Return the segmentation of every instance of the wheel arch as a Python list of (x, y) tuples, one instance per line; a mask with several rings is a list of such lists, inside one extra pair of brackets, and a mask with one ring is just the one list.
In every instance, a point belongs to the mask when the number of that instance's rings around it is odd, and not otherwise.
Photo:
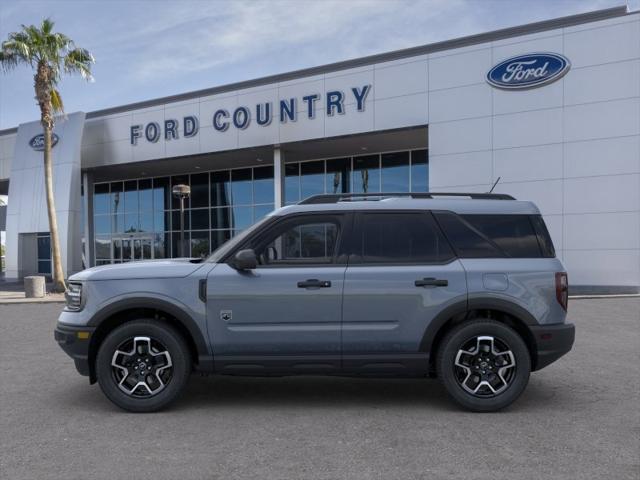
[(532, 371), (536, 369), (537, 361), (537, 350), (534, 336), (529, 327), (531, 325), (539, 325), (534, 316), (522, 307), (512, 302), (501, 299), (469, 299), (452, 305), (446, 308), (431, 321), (424, 335), (421, 344), (421, 351), (429, 352), (429, 374), (435, 374), (435, 363), (440, 342), (449, 331), (457, 325), (467, 320), (478, 318), (486, 318), (498, 321), (513, 328), (523, 339), (530, 353), (532, 365)]
[(195, 367), (202, 371), (211, 368), (212, 362), (210, 353), (202, 331), (192, 316), (181, 308), (167, 301), (155, 298), (150, 299), (144, 298), (127, 298), (113, 303), (104, 308), (90, 320), (89, 325), (96, 328), (91, 337), (88, 352), (90, 383), (96, 383), (96, 376), (95, 361), (99, 347), (106, 336), (114, 329), (130, 321), (143, 318), (150, 318), (164, 322), (178, 330), (187, 342)]

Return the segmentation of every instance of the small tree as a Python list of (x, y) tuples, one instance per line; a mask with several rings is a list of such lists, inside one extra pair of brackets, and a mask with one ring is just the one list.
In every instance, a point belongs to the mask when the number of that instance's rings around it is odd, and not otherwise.
[(6, 72), (20, 65), (27, 65), (34, 69), (34, 88), (41, 115), (41, 121), (44, 131), (44, 166), (47, 206), (52, 249), (54, 291), (61, 292), (66, 289), (62, 267), (56, 212), (54, 203), (51, 154), (52, 146), (52, 133), (56, 113), (60, 114), (64, 112), (62, 99), (57, 88), (63, 73), (80, 75), (87, 80), (92, 80), (91, 69), (94, 59), (88, 50), (76, 47), (73, 41), (63, 34), (53, 32), (54, 22), (49, 19), (44, 19), (40, 27), (22, 25), (21, 31), (10, 33), (7, 40), (0, 45), (0, 63)]

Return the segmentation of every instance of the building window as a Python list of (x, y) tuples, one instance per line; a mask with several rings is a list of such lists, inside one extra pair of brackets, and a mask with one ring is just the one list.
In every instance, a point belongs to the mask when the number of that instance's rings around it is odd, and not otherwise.
[(333, 193), (428, 192), (428, 150), (403, 151), (350, 157), (308, 161), (285, 164), (285, 204), (294, 204), (310, 196), (325, 193)]
[(41, 274), (50, 275), (52, 271), (51, 262), (51, 249), (50, 232), (42, 232), (36, 234), (37, 242), (37, 272)]
[(236, 233), (246, 228), (272, 211), (274, 206), (273, 166), (259, 167), (181, 175), (104, 183), (94, 185), (94, 233), (95, 264), (118, 263), (151, 258), (179, 257), (181, 253), (180, 244), (181, 219), (179, 201), (172, 196), (171, 187), (184, 183), (192, 188), (190, 198), (185, 201), (184, 224), (185, 254), (197, 257), (206, 256)]
[[(135, 179), (95, 184), (93, 194), (94, 261), (96, 265), (126, 262), (142, 259), (180, 257), (180, 203), (171, 193), (172, 186), (185, 184), (191, 187), (191, 197), (185, 201), (184, 229), (186, 255), (205, 256), (236, 234), (261, 219), (274, 209), (274, 168), (269, 165), (245, 168), (141, 179)], [(285, 202), (292, 205), (309, 196), (323, 193), (428, 191), (428, 161), (427, 150), (416, 150), (292, 163), (285, 164)]]

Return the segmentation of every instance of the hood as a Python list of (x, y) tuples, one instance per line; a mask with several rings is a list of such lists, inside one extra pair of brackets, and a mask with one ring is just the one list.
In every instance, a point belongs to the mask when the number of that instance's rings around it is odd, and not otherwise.
[(191, 263), (189, 258), (184, 258), (180, 259), (169, 259), (140, 261), (100, 266), (87, 269), (77, 273), (69, 277), (70, 281), (104, 280), (135, 279), (181, 278), (189, 275), (201, 267), (203, 263)]

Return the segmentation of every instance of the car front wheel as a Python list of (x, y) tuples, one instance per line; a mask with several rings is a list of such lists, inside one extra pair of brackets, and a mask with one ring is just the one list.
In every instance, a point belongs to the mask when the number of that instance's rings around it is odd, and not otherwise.
[(106, 396), (119, 407), (132, 412), (150, 412), (159, 410), (175, 400), (186, 385), (191, 369), (191, 360), (189, 350), (182, 336), (172, 326), (153, 320), (142, 319), (128, 322), (113, 330), (104, 340), (100, 346), (96, 359), (96, 372), (99, 385)]
[(518, 333), (507, 325), (488, 319), (479, 319), (463, 323), (454, 328), (445, 336), (439, 349), (437, 364), (438, 376), (449, 394), (458, 404), (472, 411), (483, 412), (500, 410), (515, 401), (524, 390), (528, 382), (531, 368), (530, 354), (525, 343)]

